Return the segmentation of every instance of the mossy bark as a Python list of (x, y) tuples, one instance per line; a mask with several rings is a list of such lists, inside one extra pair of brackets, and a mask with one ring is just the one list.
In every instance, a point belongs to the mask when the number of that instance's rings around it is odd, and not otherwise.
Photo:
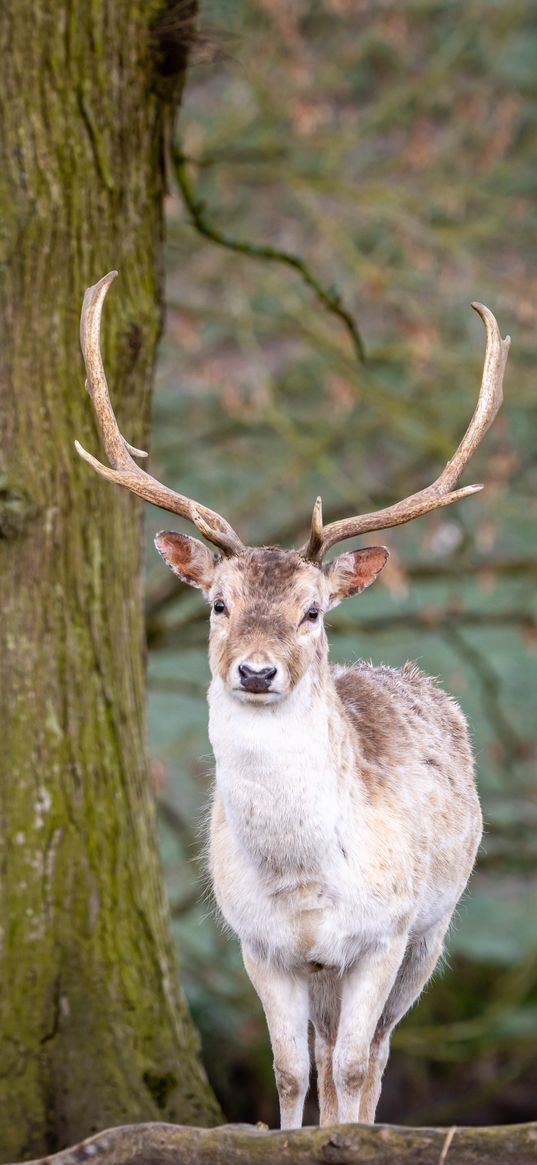
[(109, 1129), (86, 1143), (45, 1161), (36, 1161), (30, 1165), (67, 1165), (88, 1160), (102, 1165), (249, 1165), (366, 1165), (476, 1165), (534, 1165), (537, 1161), (537, 1124), (474, 1128), (411, 1128), (383, 1125), (344, 1125), (331, 1128), (308, 1128), (286, 1132), (265, 1132), (251, 1126), (230, 1125), (215, 1129), (182, 1128), (161, 1123)]
[(154, 356), (161, 323), (160, 278), (164, 186), (163, 155), (171, 108), (155, 73), (155, 40), (150, 32), (163, 0), (4, 0), (1, 13), (0, 309), (0, 1161), (52, 1152), (110, 1124), (159, 1119), (210, 1124), (220, 1115), (200, 1063), (198, 1041), (179, 988), (162, 888), (146, 757), (141, 589), (141, 506), (137, 500), (99, 480), (73, 451), (75, 436), (88, 448), (98, 449), (78, 345), (78, 320), (84, 288), (114, 266), (121, 272), (105, 313), (105, 359), (122, 430), (137, 447), (146, 443)]

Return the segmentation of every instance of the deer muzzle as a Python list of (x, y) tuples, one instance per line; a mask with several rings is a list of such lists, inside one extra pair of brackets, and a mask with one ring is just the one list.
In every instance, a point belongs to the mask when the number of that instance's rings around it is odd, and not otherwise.
[(277, 673), (277, 668), (274, 666), (266, 666), (257, 669), (246, 663), (241, 663), (238, 667), (241, 687), (246, 691), (252, 693), (265, 693), (270, 690), (271, 685)]

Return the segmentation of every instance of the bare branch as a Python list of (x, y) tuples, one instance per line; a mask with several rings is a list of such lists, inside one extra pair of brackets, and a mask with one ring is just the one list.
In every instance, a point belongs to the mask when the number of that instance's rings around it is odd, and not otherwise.
[[(467, 577), (480, 579), (480, 577), (493, 580), (497, 577), (512, 579), (523, 578), (537, 578), (537, 557), (508, 557), (471, 560), (455, 557), (447, 560), (418, 562), (405, 564), (404, 571), (405, 578), (420, 581), (459, 579)], [(169, 574), (157, 579), (149, 585), (146, 593), (145, 606), (146, 619), (150, 621), (172, 604), (178, 602), (185, 593), (175, 575)], [(282, 538), (277, 536), (269, 540), (272, 544), (281, 545)], [(519, 615), (520, 622), (524, 623), (524, 614), (522, 610)]]
[[(456, 610), (446, 606), (426, 606), (420, 611), (402, 611), (392, 614), (385, 614), (362, 620), (343, 619), (338, 613), (332, 625), (334, 634), (348, 634), (353, 636), (381, 634), (391, 630), (416, 631), (436, 634), (455, 627), (489, 628), (494, 627), (512, 627), (521, 632), (530, 633), (533, 637), (537, 632), (537, 616), (530, 612), (517, 609), (508, 609), (496, 611)], [(183, 618), (161, 624), (158, 618), (152, 618), (146, 625), (148, 646), (153, 648), (170, 647), (179, 637), (183, 646), (187, 635), (189, 644), (200, 644), (206, 641), (206, 611), (202, 605), (194, 614), (190, 609)]]
[(483, 705), (491, 731), (500, 742), (505, 754), (505, 760), (514, 763), (518, 760), (531, 757), (531, 742), (521, 736), (512, 724), (502, 705), (502, 685), (499, 677), (489, 663), (485, 655), (473, 644), (469, 643), (461, 633), (459, 626), (450, 626), (446, 641), (462, 661), (472, 669), (480, 685)]
[(342, 304), (340, 296), (337, 290), (325, 288), (299, 256), (272, 246), (253, 243), (231, 237), (207, 221), (203, 202), (195, 195), (186, 165), (187, 160), (180, 149), (175, 147), (172, 157), (176, 179), (184, 201), (190, 214), (192, 223), (198, 232), (211, 241), (229, 250), (252, 257), (282, 264), (296, 271), (326, 309), (342, 321), (351, 340), (356, 357), (361, 363), (365, 363), (366, 359), (364, 344), (357, 325), (352, 315)]
[[(344, 620), (340, 616), (334, 624), (334, 630), (354, 634), (378, 634), (390, 629), (417, 630), (434, 633), (449, 628), (462, 626), (475, 627), (494, 627), (513, 626), (520, 629), (535, 632), (537, 628), (537, 618), (533, 613), (510, 609), (496, 611), (454, 610), (447, 606), (432, 606), (428, 605), (421, 610), (409, 612), (403, 611), (390, 615), (381, 615), (361, 621)], [(166, 630), (172, 633), (173, 627)]]

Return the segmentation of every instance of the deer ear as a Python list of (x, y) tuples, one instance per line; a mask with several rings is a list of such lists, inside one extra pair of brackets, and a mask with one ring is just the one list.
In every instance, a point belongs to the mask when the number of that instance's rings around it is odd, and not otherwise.
[(161, 531), (156, 536), (154, 541), (159, 554), (174, 573), (184, 582), (203, 591), (206, 599), (213, 583), (215, 568), (220, 559), (218, 554), (210, 550), (202, 543), (198, 539), (175, 532), (167, 531)]
[(322, 569), (329, 582), (330, 586), (329, 609), (335, 606), (345, 598), (355, 595), (373, 583), (385, 565), (389, 555), (388, 550), (384, 547), (369, 547), (362, 549), (345, 553), (332, 560)]

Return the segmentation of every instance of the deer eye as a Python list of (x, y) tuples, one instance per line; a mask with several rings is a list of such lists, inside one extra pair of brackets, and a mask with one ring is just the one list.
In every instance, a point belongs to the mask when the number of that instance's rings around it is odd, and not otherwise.
[(311, 622), (315, 622), (319, 616), (319, 609), (314, 606), (309, 608), (306, 614), (306, 619)]
[(213, 604), (213, 609), (215, 613), (220, 614), (225, 612), (226, 608), (225, 602), (221, 599), (216, 599)]

